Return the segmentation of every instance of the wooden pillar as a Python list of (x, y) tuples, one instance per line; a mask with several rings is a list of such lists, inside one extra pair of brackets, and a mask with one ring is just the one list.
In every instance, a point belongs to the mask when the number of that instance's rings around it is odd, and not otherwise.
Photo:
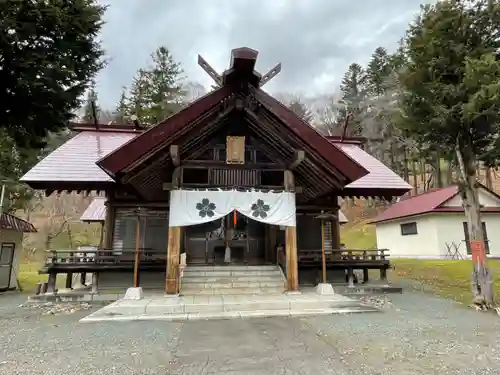
[(333, 213), (336, 217), (337, 218), (331, 221), (332, 229), (332, 248), (335, 249), (340, 249), (340, 242), (341, 244), (340, 235), (340, 225), (339, 212), (338, 199), (339, 198), (335, 197), (335, 204), (333, 208)]
[(166, 277), (165, 292), (171, 295), (175, 295), (179, 293), (179, 274), (178, 276), (179, 268), (180, 247), (181, 237), (181, 227), (170, 227), (168, 233), (168, 247), (167, 264)]
[(68, 289), (72, 289), (72, 282), (73, 274), (72, 272), (68, 272), (66, 276), (66, 283), (65, 287)]
[(55, 273), (50, 273), (48, 279), (46, 292), (49, 293), (56, 293), (56, 288), (57, 274)]
[[(179, 269), (180, 259), (181, 237), (181, 227), (169, 227), (168, 234), (168, 243), (166, 272), (165, 293), (171, 295), (177, 295), (179, 292)], [(174, 170), (172, 177), (172, 189), (180, 189), (182, 173), (181, 167), (177, 166)], [(171, 155), (175, 155), (171, 149)], [(179, 165), (177, 164), (174, 159), (174, 165)]]
[(80, 282), (81, 286), (86, 286), (86, 272), (82, 272), (80, 275)]
[[(297, 253), (297, 249), (296, 226), (292, 227), (288, 226), (285, 233), (285, 245), (287, 268), (287, 291), (298, 291), (298, 274)], [(286, 170), (284, 173), (284, 181), (285, 191), (289, 192), (293, 192), (295, 187), (294, 177), (292, 171)]]
[(381, 268), (380, 271), (380, 280), (381, 280), (386, 282), (387, 280), (387, 269), (385, 268)]
[(92, 289), (91, 293), (93, 294), (97, 294), (98, 293), (99, 281), (99, 273), (97, 272), (93, 272), (92, 275)]
[(115, 223), (115, 214), (116, 210), (111, 203), (112, 199), (113, 199), (114, 195), (112, 191), (108, 191), (106, 194), (107, 201), (106, 202), (106, 213), (104, 225), (104, 234), (103, 247), (107, 250), (111, 250), (113, 246), (113, 242)]
[(363, 271), (363, 283), (365, 283), (365, 284), (369, 282), (369, 273), (367, 268), (364, 268)]
[(327, 280), (326, 273), (326, 264), (325, 245), (325, 224), (324, 220), (321, 220), (321, 232), (322, 260), (322, 283), (326, 283), (326, 278)]
[(140, 263), (140, 250), (141, 238), (141, 234), (140, 215), (137, 215), (136, 224), (136, 244), (135, 253), (134, 266), (133, 281), (133, 285), (135, 288), (139, 287), (140, 283), (139, 267)]
[(277, 240), (277, 235), (278, 227), (274, 225), (266, 225), (267, 246), (266, 246), (268, 254), (266, 258), (267, 261), (274, 263), (276, 263), (278, 259), (277, 258), (277, 252), (276, 248)]

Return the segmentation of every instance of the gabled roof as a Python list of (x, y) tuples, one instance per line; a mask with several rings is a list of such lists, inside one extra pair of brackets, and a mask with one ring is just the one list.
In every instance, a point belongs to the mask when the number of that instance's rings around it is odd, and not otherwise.
[(39, 162), (23, 176), (20, 180), (35, 188), (44, 183), (56, 182), (83, 183), (87, 182), (100, 183), (105, 183), (114, 182), (112, 178), (96, 165), (96, 161), (135, 137), (138, 134), (131, 129), (130, 132), (88, 131), (81, 132), (76, 135), (51, 153)]
[(340, 174), (348, 183), (366, 175), (368, 171), (334, 145), (289, 109), (260, 89), (256, 84), (258, 75), (254, 70), (257, 52), (248, 48), (240, 48), (232, 51), (231, 67), (225, 72), (227, 79), (222, 87), (197, 100), (179, 112), (166, 119), (157, 125), (98, 161), (98, 165), (111, 176), (115, 177), (137, 166), (146, 155), (164, 148), (196, 126), (195, 122), (199, 122), (200, 127), (199, 131), (203, 133), (205, 124), (217, 119), (221, 113), (221, 102), (237, 95), (247, 96), (253, 93), (253, 98), (276, 118), (283, 131), (293, 134), (297, 139), (296, 143), (301, 143), (324, 162), (333, 171)]
[(95, 222), (104, 222), (106, 217), (106, 197), (95, 197), (80, 218), (80, 220), (88, 223)]
[(7, 230), (26, 233), (33, 233), (37, 232), (36, 228), (30, 223), (22, 219), (10, 214), (4, 213), (0, 215), (0, 230)]
[[(230, 97), (233, 93), (230, 87), (224, 86), (209, 93), (186, 106), (176, 113), (144, 132), (140, 135), (118, 146), (108, 154), (96, 160), (98, 165), (111, 176), (115, 176), (126, 168), (138, 161), (141, 157), (158, 148), (165, 145), (177, 133), (185, 133), (188, 129), (187, 125), (200, 119), (201, 115), (219, 107), (222, 101)], [(211, 119), (217, 119), (217, 112), (209, 114)]]
[[(463, 212), (463, 207), (448, 207), (443, 205), (453, 198), (458, 195), (458, 188), (455, 184), (444, 188), (433, 189), (421, 194), (403, 199), (389, 207), (370, 222), (373, 223), (378, 223), (405, 218), (411, 217), (424, 214), (438, 212)], [(485, 208), (480, 211), (489, 212), (500, 212), (500, 208), (494, 207)], [(500, 199), (498, 195), (485, 187), (484, 185), (479, 186)]]

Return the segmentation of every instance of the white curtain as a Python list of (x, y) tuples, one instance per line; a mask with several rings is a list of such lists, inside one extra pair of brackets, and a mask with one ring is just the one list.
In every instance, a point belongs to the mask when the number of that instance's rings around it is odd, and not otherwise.
[(275, 192), (224, 190), (172, 190), (170, 194), (169, 226), (189, 226), (208, 222), (219, 219), (236, 210), (240, 213), (254, 220), (269, 224), (285, 226), (296, 226), (296, 210), (294, 193), (284, 192)]

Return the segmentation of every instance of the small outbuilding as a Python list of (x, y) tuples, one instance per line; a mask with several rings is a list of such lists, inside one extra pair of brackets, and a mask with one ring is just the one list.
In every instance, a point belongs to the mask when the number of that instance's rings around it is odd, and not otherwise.
[[(375, 218), (372, 222), (376, 227), (377, 248), (388, 248), (392, 258), (464, 259), (470, 258), (471, 254), (467, 224), (461, 199), (457, 186), (451, 186), (444, 188), (431, 190), (422, 194), (411, 197), (402, 198)], [(489, 257), (500, 257), (500, 196), (483, 185), (480, 185), (479, 194), (483, 231), (486, 242), (486, 251)]]
[(18, 276), (21, 257), (23, 238), (23, 233), (33, 233), (37, 231), (31, 223), (12, 215), (4, 213), (0, 215), (0, 291), (13, 290), (18, 288), (17, 280)]

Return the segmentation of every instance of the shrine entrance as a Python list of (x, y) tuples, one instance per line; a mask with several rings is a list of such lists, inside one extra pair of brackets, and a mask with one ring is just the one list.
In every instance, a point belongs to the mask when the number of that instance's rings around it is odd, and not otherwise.
[(268, 224), (262, 223), (245, 216), (237, 212), (233, 212), (220, 219), (207, 223), (190, 226), (185, 228), (185, 247), (187, 258), (187, 264), (198, 265), (227, 265), (231, 264), (242, 265), (257, 265), (270, 264), (273, 258), (269, 255), (270, 251), (269, 246), (275, 248), (275, 244), (269, 244), (266, 238)]
[(240, 190), (206, 189), (202, 190), (175, 190), (171, 192), (169, 227), (183, 227), (182, 243), (181, 248), (185, 250), (187, 264), (208, 265), (240, 264), (253, 265), (270, 264), (274, 259), (274, 253), (279, 240), (278, 236), (274, 236), (272, 244), (268, 235), (270, 226), (276, 229), (288, 227), (295, 227), (296, 216), (295, 197), (293, 193), (281, 191), (266, 191), (254, 189)]

